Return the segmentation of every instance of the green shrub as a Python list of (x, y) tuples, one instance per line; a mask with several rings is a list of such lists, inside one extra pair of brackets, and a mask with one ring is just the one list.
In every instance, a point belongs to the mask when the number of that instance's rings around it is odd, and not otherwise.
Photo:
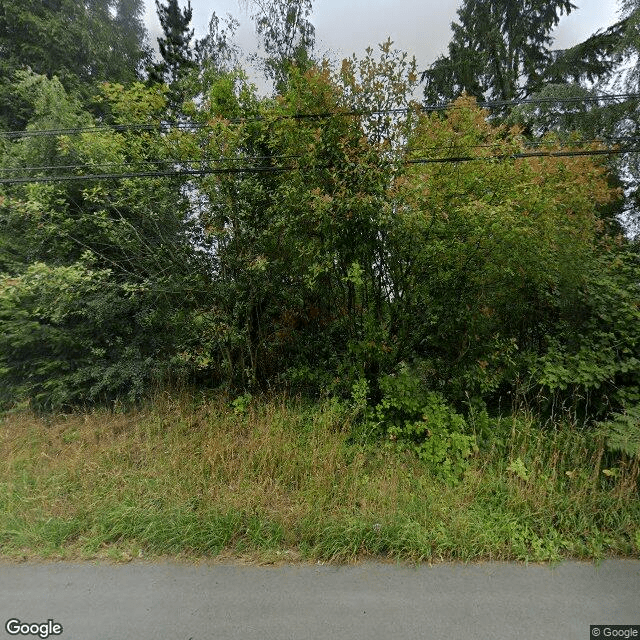
[(108, 269), (95, 270), (85, 261), (68, 266), (50, 266), (43, 263), (34, 263), (19, 277), (0, 277), (0, 323), (3, 327), (0, 337), (0, 403), (8, 406), (28, 400), (36, 409), (56, 409), (98, 400), (109, 401), (118, 398), (134, 401), (142, 397), (157, 378), (167, 358), (173, 334), (167, 331), (166, 318), (155, 308), (153, 296), (115, 281)]
[(454, 483), (459, 480), (468, 466), (468, 459), (477, 448), (474, 436), (469, 433), (469, 429), (464, 417), (453, 410), (440, 393), (422, 390), (419, 379), (407, 369), (394, 376), (386, 376), (380, 382), (383, 398), (376, 408), (376, 414), (388, 443), (412, 452), (427, 464), (434, 475), (449, 483)]
[(640, 276), (640, 262), (636, 250), (627, 250), (615, 255), (603, 256), (584, 284), (579, 300), (564, 312), (564, 316), (555, 328), (553, 335), (547, 336), (547, 351), (539, 360), (533, 372), (535, 378), (556, 405), (564, 403), (578, 407), (587, 418), (603, 418), (612, 411), (619, 411), (640, 401), (640, 291), (638, 287)]

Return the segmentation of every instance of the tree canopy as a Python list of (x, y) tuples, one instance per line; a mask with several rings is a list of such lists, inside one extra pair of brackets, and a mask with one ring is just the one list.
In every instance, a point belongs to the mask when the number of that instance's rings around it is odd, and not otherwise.
[(430, 101), (450, 100), (464, 92), (482, 100), (511, 100), (529, 95), (540, 88), (546, 68), (552, 60), (550, 49), (552, 29), (558, 25), (561, 15), (570, 13), (576, 7), (568, 0), (556, 0), (552, 2), (514, 0), (465, 0), (458, 12), (459, 22), (452, 23), (453, 36), (449, 45), (448, 55), (439, 57), (422, 75), (425, 86), (425, 97)]
[(138, 79), (149, 54), (146, 44), (146, 31), (142, 22), (143, 8), (142, 0), (52, 0), (44, 2), (40, 0), (3, 0), (0, 6), (0, 112), (3, 125), (18, 129), (23, 123), (22, 107), (14, 102), (11, 89), (15, 71), (27, 68), (50, 77), (57, 76), (67, 90), (88, 95), (97, 82), (108, 80), (127, 83)]
[(257, 34), (261, 37), (264, 50), (266, 55), (262, 62), (266, 76), (273, 81), (277, 90), (285, 89), (288, 73), (292, 66), (305, 70), (312, 64), (315, 39), (315, 28), (309, 19), (312, 9), (312, 0), (245, 0), (244, 4), (252, 13)]

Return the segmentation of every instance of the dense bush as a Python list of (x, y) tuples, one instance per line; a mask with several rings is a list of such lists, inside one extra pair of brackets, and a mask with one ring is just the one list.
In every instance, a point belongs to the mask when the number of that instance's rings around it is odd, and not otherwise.
[(398, 374), (384, 377), (380, 382), (383, 398), (376, 408), (375, 415), (385, 440), (399, 447), (410, 451), (427, 464), (435, 475), (449, 482), (457, 482), (468, 467), (468, 459), (477, 447), (473, 436), (463, 416), (454, 411), (446, 402), (443, 396), (437, 392), (425, 391), (416, 375), (406, 368), (402, 368)]
[[(4, 141), (3, 167), (13, 168), (45, 162), (63, 172), (100, 172), (107, 161), (115, 172), (161, 166), (206, 168), (203, 174), (6, 186), (0, 197), (3, 338), (0, 343), (4, 402), (29, 397), (41, 407), (119, 397), (137, 398), (163, 375), (244, 392), (277, 387), (312, 395), (327, 394), (347, 399), (358, 384), (366, 384), (369, 409), (376, 408), (385, 436), (409, 447), (448, 477), (459, 476), (474, 445), (461, 412), (468, 406), (485, 406), (491, 414), (515, 398), (541, 401), (545, 411), (570, 404), (585, 418), (605, 419), (611, 411), (631, 411), (638, 401), (638, 253), (626, 239), (609, 237), (601, 215), (620, 195), (609, 184), (604, 166), (591, 156), (555, 157), (558, 141), (547, 137), (541, 148), (551, 155), (518, 159), (527, 146), (519, 130), (492, 123), (468, 96), (458, 99), (446, 113), (419, 114), (408, 98), (416, 81), (415, 66), (385, 44), (378, 59), (348, 60), (337, 74), (326, 66), (302, 72), (292, 69), (284, 92), (275, 99), (260, 98), (240, 73), (211, 76), (182, 110), (197, 127), (174, 126), (154, 131), (167, 109), (162, 87), (105, 85), (95, 102), (107, 124), (148, 123), (150, 128), (103, 128), (86, 134)], [(26, 73), (16, 90), (32, 98), (30, 127), (78, 126), (96, 121), (54, 81)], [(351, 109), (374, 102), (385, 109), (407, 108), (394, 117)], [(403, 361), (417, 364), (412, 374), (397, 374)], [(299, 113), (346, 114), (319, 118), (298, 118)], [(474, 158), (467, 162), (440, 162), (446, 156)], [(393, 83), (379, 83), (379, 76), (394, 77)]]
[(33, 263), (20, 277), (0, 279), (0, 319), (3, 329), (0, 335), (0, 374), (3, 380), (0, 402), (6, 404), (30, 400), (32, 405), (41, 409), (57, 409), (79, 403), (110, 401), (119, 398), (131, 401), (139, 399), (149, 391), (151, 383), (160, 384), (168, 366), (167, 350), (172, 338), (164, 333), (171, 320), (160, 305), (157, 296), (113, 281), (111, 271), (103, 269), (94, 270), (88, 264), (80, 262), (66, 267), (51, 267), (41, 263)]

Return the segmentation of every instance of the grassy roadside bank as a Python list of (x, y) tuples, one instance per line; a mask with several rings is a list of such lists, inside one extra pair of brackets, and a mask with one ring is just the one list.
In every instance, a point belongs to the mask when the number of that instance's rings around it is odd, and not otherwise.
[(478, 452), (462, 481), (454, 487), (441, 482), (412, 457), (394, 450), (349, 443), (349, 415), (335, 403), (308, 405), (278, 400), (260, 401), (235, 411), (220, 400), (191, 401), (166, 397), (144, 409), (123, 413), (102, 411), (43, 418), (26, 413), (7, 414), (0, 421), (0, 554), (6, 557), (125, 558), (180, 554), (189, 557), (242, 554), (267, 562), (287, 558), (346, 561), (370, 555), (415, 561), (501, 559), (552, 561), (567, 558), (600, 558), (610, 554), (640, 557), (640, 496), (638, 490), (638, 464), (611, 464), (600, 441), (568, 423), (541, 430), (525, 415), (505, 422), (504, 435)]

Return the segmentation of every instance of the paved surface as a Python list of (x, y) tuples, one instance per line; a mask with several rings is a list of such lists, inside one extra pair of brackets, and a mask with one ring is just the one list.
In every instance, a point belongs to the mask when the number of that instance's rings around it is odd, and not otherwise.
[(165, 563), (135, 563), (120, 565), (81, 563), (22, 564), (0, 563), (0, 638), (35, 638), (39, 636), (9, 635), (4, 626), (8, 619), (41, 623), (51, 619), (63, 626), (61, 640), (173, 640), (394, 639), (545, 639), (589, 640), (589, 624), (640, 624), (640, 560), (608, 560), (597, 566), (586, 563), (564, 563), (556, 567), (494, 563), (471, 565), (442, 565), (414, 567), (370, 563), (346, 567), (310, 565), (259, 567), (232, 565), (192, 565)]

